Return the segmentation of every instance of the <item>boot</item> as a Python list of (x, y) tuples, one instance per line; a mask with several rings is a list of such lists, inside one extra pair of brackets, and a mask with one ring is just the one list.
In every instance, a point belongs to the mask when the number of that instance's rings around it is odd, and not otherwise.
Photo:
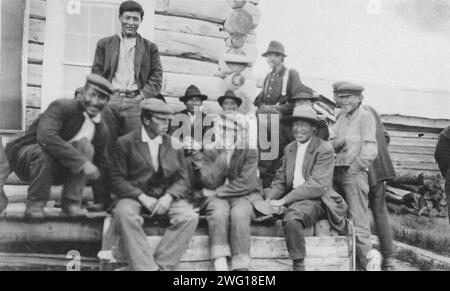
[(305, 266), (304, 259), (299, 259), (301, 260), (294, 260), (293, 263), (293, 271), (305, 271)]
[(63, 203), (62, 210), (63, 215), (70, 217), (85, 217), (86, 215), (86, 211), (82, 208), (81, 207), (79, 203), (75, 203), (71, 202), (73, 203)]
[(395, 271), (395, 266), (394, 259), (392, 258), (384, 258), (381, 267), (382, 271)]
[(229, 269), (227, 259), (226, 257), (219, 257), (221, 258), (216, 258), (214, 261), (214, 270), (220, 272), (224, 272), (229, 271)]
[(27, 205), (24, 216), (27, 219), (44, 219), (45, 217), (44, 205), (32, 204), (27, 204)]
[(8, 198), (3, 190), (1, 190), (0, 193), (0, 213), (1, 213), (7, 208), (8, 202)]
[(97, 204), (92, 204), (87, 206), (87, 211), (90, 212), (103, 212), (107, 210), (104, 204), (100, 203), (95, 203)]

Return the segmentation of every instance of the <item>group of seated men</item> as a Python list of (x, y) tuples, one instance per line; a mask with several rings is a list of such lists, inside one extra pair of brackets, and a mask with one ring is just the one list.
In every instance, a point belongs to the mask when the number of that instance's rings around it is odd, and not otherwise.
[[(384, 200), (384, 183), (393, 173), (392, 165), (384, 167), (390, 161), (382, 124), (373, 109), (362, 107), (364, 87), (344, 82), (334, 84), (335, 98), (341, 111), (331, 132), (313, 108), (317, 97), (309, 88), (303, 85), (297, 72), (284, 66), (284, 46), (273, 41), (264, 55), (272, 69), (264, 83), (264, 88), (255, 101), (258, 119), (267, 114), (281, 119), (279, 131), (280, 154), (269, 160), (261, 159), (261, 150), (245, 146), (249, 128), (242, 115), (237, 112), (244, 101), (236, 92), (228, 91), (217, 100), (224, 111), (210, 123), (203, 121), (209, 117), (199, 109), (208, 97), (192, 84), (180, 99), (186, 106), (186, 110), (176, 115), (161, 94), (162, 68), (157, 46), (139, 35), (137, 30), (144, 16), (143, 8), (135, 1), (126, 1), (119, 7), (119, 18), (122, 24), (122, 33), (98, 41), (92, 72), (83, 88), (77, 91), (77, 98), (55, 100), (25, 134), (7, 145), (6, 152), (10, 167), (22, 180), (29, 182), (26, 217), (35, 219), (45, 217), (44, 207), (49, 199), (51, 185), (63, 184), (61, 211), (68, 216), (81, 216), (86, 213), (81, 204), (83, 191), (87, 181), (91, 181), (96, 202), (94, 210), (111, 210), (117, 228), (122, 236), (131, 270), (174, 270), (196, 230), (198, 219), (197, 207), (206, 216), (209, 228), (211, 258), (216, 271), (229, 270), (228, 258), (231, 258), (231, 270), (249, 270), (251, 265), (250, 251), (251, 247), (250, 225), (255, 216), (254, 203), (265, 200), (270, 206), (284, 211), (283, 222), (288, 250), (295, 270), (305, 270), (305, 230), (326, 217), (338, 232), (344, 232), (346, 215), (354, 221), (357, 240), (357, 260), (359, 269), (366, 269), (370, 247), (369, 201), (372, 208), (381, 242), (385, 269), (392, 268), (391, 240)], [(169, 217), (170, 224), (155, 252), (150, 250), (143, 227), (144, 217)]]

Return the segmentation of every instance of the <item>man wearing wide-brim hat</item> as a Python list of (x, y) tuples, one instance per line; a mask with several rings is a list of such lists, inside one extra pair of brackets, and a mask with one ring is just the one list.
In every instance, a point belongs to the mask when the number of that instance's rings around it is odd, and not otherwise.
[(202, 93), (198, 87), (194, 85), (190, 85), (186, 90), (185, 94), (178, 99), (186, 105), (186, 109), (177, 114), (176, 119), (173, 123), (178, 124), (178, 126), (174, 125), (171, 130), (171, 133), (175, 134), (177, 138), (179, 138), (183, 141), (189, 141), (189, 143), (202, 143), (204, 135), (211, 126), (204, 126), (204, 122), (207, 116), (203, 111), (203, 102), (207, 100), (208, 96)]
[(218, 102), (219, 104), (222, 108), (224, 112), (233, 111), (237, 111), (242, 104), (243, 102), (242, 98), (236, 94), (233, 90), (227, 90), (224, 95), (218, 98)]
[[(283, 44), (275, 40), (270, 42), (267, 50), (261, 55), (267, 59), (267, 62), (272, 71), (266, 76), (263, 85), (263, 90), (259, 93), (253, 104), (258, 108), (257, 113), (258, 118), (262, 114), (270, 114), (275, 111), (275, 115), (287, 116), (292, 113), (293, 106), (290, 100), (297, 92), (301, 91), (303, 87), (298, 71), (294, 69), (289, 69), (285, 67), (284, 62), (287, 56)], [(273, 178), (277, 169), (280, 164), (280, 153), (276, 158), (269, 160), (260, 159), (259, 166), (260, 175), (264, 186), (268, 186)], [(289, 143), (290, 139), (282, 125), (279, 131), (279, 144), (283, 147)], [(260, 149), (261, 154), (266, 152), (262, 149)], [(272, 151), (269, 148), (267, 152)]]
[[(308, 106), (314, 109), (314, 104), (320, 100), (320, 95), (319, 95), (311, 90), (302, 90), (293, 96), (291, 99), (294, 104), (294, 108), (301, 106)], [(321, 118), (322, 123), (317, 132), (317, 136), (322, 139), (326, 141), (328, 141), (329, 137), (329, 131), (326, 117), (322, 115), (319, 115), (320, 120)]]
[(345, 226), (345, 216), (348, 208), (342, 197), (333, 190), (332, 185), (334, 166), (334, 151), (331, 145), (314, 135), (321, 123), (314, 110), (308, 106), (301, 106), (294, 109), (293, 115), (282, 119), (282, 123), (291, 127), (296, 140), (285, 148), (281, 166), (272, 182), (271, 186), (264, 190), (266, 199), (275, 207), (287, 207), (284, 219), (284, 228), (286, 235), (286, 242), (290, 257), (293, 261), (293, 270), (298, 271), (305, 270), (304, 260), (306, 255), (304, 231), (312, 226), (319, 220), (328, 218), (331, 224), (337, 231), (343, 233)]
[[(130, 262), (130, 268), (134, 271), (145, 271), (154, 270), (173, 271), (180, 260), (196, 230), (198, 218), (191, 203), (190, 190), (186, 162), (182, 147), (177, 145), (168, 132), (170, 123), (173, 118), (173, 111), (170, 106), (160, 100), (153, 98), (142, 101), (140, 105), (142, 127), (120, 138), (115, 145), (114, 158), (114, 166), (112, 172), (112, 191), (118, 198), (117, 202), (113, 211), (113, 217), (123, 239), (125, 253)], [(149, 245), (144, 231), (142, 214), (147, 214), (153, 217), (168, 217), (171, 224), (153, 253)]]
[(81, 206), (81, 201), (84, 188), (88, 180), (94, 181), (99, 179), (103, 170), (110, 167), (110, 160), (107, 154), (107, 149), (109, 138), (109, 132), (101, 114), (113, 93), (113, 87), (109, 81), (98, 75), (88, 75), (82, 94), (82, 99), (59, 99), (50, 104), (47, 110), (42, 114), (37, 122), (21, 137), (8, 144), (5, 150), (11, 167), (22, 180), (30, 182), (28, 190), (26, 216), (30, 218), (43, 218), (45, 214), (44, 209), (50, 197), (50, 191), (53, 184), (64, 184), (62, 195), (62, 212), (69, 216), (81, 216), (85, 214)]

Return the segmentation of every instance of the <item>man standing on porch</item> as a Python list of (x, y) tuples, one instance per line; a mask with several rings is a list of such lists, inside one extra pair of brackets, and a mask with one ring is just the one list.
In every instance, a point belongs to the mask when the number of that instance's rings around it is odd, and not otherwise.
[(156, 44), (142, 37), (137, 31), (143, 20), (144, 11), (141, 5), (134, 1), (125, 1), (119, 7), (119, 17), (122, 28), (119, 34), (102, 39), (98, 42), (92, 69), (92, 73), (101, 75), (112, 82), (115, 92), (104, 114), (105, 121), (110, 129), (113, 142), (119, 137), (141, 127), (139, 102), (143, 99), (157, 98), (161, 91), (163, 72), (158, 48)]

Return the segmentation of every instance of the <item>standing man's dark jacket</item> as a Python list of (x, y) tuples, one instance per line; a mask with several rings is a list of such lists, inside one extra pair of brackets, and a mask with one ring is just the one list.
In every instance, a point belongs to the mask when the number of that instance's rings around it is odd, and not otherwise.
[(445, 129), (440, 133), (438, 141), (435, 152), (435, 159), (438, 164), (443, 177), (446, 177), (449, 169), (450, 163), (450, 127), (448, 127)]
[(159, 198), (166, 194), (170, 194), (176, 199), (186, 199), (190, 191), (189, 178), (183, 149), (176, 150), (172, 145), (172, 138), (168, 135), (163, 135), (163, 142), (160, 147), (159, 154), (159, 171), (156, 172), (153, 165), (150, 152), (147, 143), (142, 142), (142, 130), (138, 129), (118, 139), (116, 144), (114, 154), (114, 165), (112, 171), (112, 192), (120, 199), (135, 199), (143, 193), (155, 198)]
[(375, 121), (376, 125), (376, 139), (378, 147), (378, 153), (377, 157), (369, 168), (369, 173), (368, 178), (370, 187), (374, 186), (378, 183), (387, 181), (395, 178), (396, 174), (394, 168), (388, 149), (388, 145), (389, 135), (386, 130), (382, 122), (380, 117), (376, 111), (372, 107), (368, 106), (363, 106), (363, 109), (371, 113)]
[[(135, 76), (138, 87), (142, 95), (146, 98), (155, 98), (160, 94), (162, 85), (163, 71), (161, 63), (159, 51), (157, 45), (144, 38), (138, 34), (136, 42), (135, 69)], [(94, 61), (92, 68), (92, 73), (101, 75), (110, 81), (112, 81), (116, 73), (118, 65), (120, 52), (120, 38), (117, 34), (100, 40), (97, 45)]]
[[(80, 101), (72, 99), (59, 99), (50, 104), (48, 108), (40, 117), (39, 121), (34, 124), (29, 129), (23, 136), (13, 141), (7, 145), (5, 150), (10, 164), (10, 172), (15, 170), (17, 154), (22, 147), (38, 143), (46, 153), (52, 156), (64, 167), (73, 173), (79, 173), (83, 166), (89, 160), (68, 142), (79, 132), (85, 120), (84, 109)], [(100, 123), (96, 124), (95, 135), (92, 142), (95, 152), (94, 163), (100, 168), (108, 168), (110, 164), (106, 149), (109, 138), (109, 133), (107, 127), (102, 120)]]

